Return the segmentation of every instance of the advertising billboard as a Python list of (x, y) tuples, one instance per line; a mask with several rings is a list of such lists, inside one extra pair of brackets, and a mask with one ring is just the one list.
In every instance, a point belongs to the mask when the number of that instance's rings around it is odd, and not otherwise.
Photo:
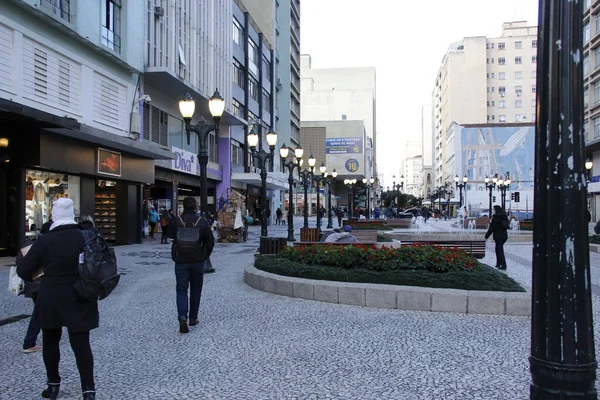
[(355, 175), (360, 176), (365, 174), (365, 165), (366, 161), (365, 152), (365, 134), (364, 123), (361, 121), (337, 121), (333, 122), (329, 122), (327, 128), (327, 134), (325, 140), (325, 152), (327, 169), (331, 172), (335, 168), (338, 175), (343, 176)]

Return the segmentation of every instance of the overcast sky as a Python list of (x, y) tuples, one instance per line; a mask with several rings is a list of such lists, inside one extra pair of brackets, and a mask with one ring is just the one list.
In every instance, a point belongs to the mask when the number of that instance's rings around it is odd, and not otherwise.
[(384, 185), (391, 185), (391, 177), (400, 171), (400, 160), (407, 138), (421, 136), (421, 109), (424, 104), (430, 104), (434, 81), (442, 59), (451, 43), (469, 36), (499, 37), (503, 22), (526, 20), (531, 25), (537, 25), (538, 0), (441, 0), (419, 1), (393, 0), (301, 0), (301, 53), (311, 55), (313, 68), (355, 67), (375, 66), (377, 76), (377, 152), (379, 173)]

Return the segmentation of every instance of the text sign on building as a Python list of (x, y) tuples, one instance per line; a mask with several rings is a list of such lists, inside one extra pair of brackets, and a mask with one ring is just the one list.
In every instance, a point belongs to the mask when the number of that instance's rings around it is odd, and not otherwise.
[(325, 146), (326, 154), (355, 154), (363, 152), (363, 138), (359, 137), (328, 137), (326, 139)]
[(176, 157), (172, 162), (172, 169), (176, 171), (194, 175), (197, 175), (197, 171), (198, 167), (197, 157), (194, 153), (181, 149), (172, 146), (172, 150)]

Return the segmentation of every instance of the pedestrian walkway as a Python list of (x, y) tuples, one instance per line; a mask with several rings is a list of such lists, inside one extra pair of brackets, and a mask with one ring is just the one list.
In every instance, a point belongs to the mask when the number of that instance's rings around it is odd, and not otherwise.
[[(201, 307), (200, 323), (184, 336), (178, 332), (175, 299), (175, 281), (169, 245), (161, 245), (159, 239), (139, 245), (117, 247), (116, 251), (123, 276), (120, 284), (111, 296), (100, 303), (100, 328), (91, 333), (99, 399), (222, 399), (226, 400), (259, 399), (397, 399), (402, 400), (445, 399), (529, 399), (529, 369), (530, 319), (525, 317), (457, 314), (376, 309), (311, 301), (274, 295), (253, 289), (243, 283), (243, 269), (252, 261), (259, 242), (260, 226), (252, 226), (246, 243), (217, 243), (212, 260), (218, 272), (206, 276)], [(22, 354), (21, 346), (28, 318), (0, 326), (0, 399), (37, 399), (46, 381), (41, 353)], [(508, 274), (527, 286), (531, 283), (531, 244), (511, 244), (506, 246), (509, 260)], [(60, 399), (80, 399), (79, 378), (66, 334), (62, 341), (61, 373), (63, 378)], [(31, 313), (31, 301), (1, 290), (0, 320)], [(597, 285), (600, 272), (600, 254), (592, 253), (592, 280)], [(269, 226), (270, 236), (287, 236), (287, 226)], [(596, 339), (600, 338), (600, 316), (594, 308)], [(493, 250), (488, 247), (488, 254), (483, 261), (493, 265)], [(6, 283), (8, 268), (0, 267), (0, 280)], [(451, 231), (450, 221), (439, 221), (440, 227)], [(303, 218), (295, 218), (297, 239)]]

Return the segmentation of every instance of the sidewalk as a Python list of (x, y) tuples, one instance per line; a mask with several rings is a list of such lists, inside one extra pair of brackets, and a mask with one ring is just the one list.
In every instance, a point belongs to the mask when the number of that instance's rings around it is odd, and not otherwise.
[[(243, 283), (243, 268), (252, 261), (259, 242), (260, 226), (252, 226), (246, 243), (217, 243), (212, 260), (218, 272), (206, 276), (201, 307), (200, 324), (185, 335), (178, 333), (175, 302), (175, 281), (169, 245), (161, 245), (160, 241), (116, 248), (121, 272), (126, 274), (113, 294), (100, 303), (100, 328), (91, 333), (99, 399), (250, 399), (373, 399), (421, 400), (426, 399), (529, 399), (529, 318), (374, 309), (289, 298), (254, 290)], [(24, 320), (0, 326), (0, 399), (37, 399), (46, 382), (42, 354), (22, 354), (21, 347), (29, 319)], [(63, 377), (60, 399), (80, 399), (79, 379), (66, 334), (62, 341), (61, 373)], [(508, 245), (509, 274), (524, 284), (531, 283), (530, 244)], [(4, 289), (0, 294), (0, 319), (32, 312), (31, 300), (13, 296)], [(600, 255), (592, 254), (593, 283), (599, 283)], [(269, 226), (269, 236), (287, 236), (287, 226)], [(594, 307), (596, 340), (600, 338), (600, 316)], [(0, 268), (0, 279), (6, 282), (9, 268)], [(489, 251), (483, 262), (493, 262), (493, 251)], [(297, 218), (297, 227), (302, 226), (302, 218)]]

